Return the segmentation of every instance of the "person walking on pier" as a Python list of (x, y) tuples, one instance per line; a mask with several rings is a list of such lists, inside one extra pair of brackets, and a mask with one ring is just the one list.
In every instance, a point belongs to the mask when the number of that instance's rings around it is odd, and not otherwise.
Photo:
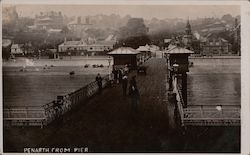
[(118, 81), (118, 73), (117, 69), (114, 68), (113, 72), (114, 76), (114, 83), (117, 84), (118, 83), (117, 79)]
[(135, 110), (133, 111), (138, 112), (138, 106), (139, 92), (136, 81), (136, 76), (133, 76), (131, 80), (130, 79), (129, 94), (131, 98), (131, 104), (132, 110)]
[(119, 83), (118, 81), (119, 85), (122, 81), (123, 73), (122, 74), (122, 69), (119, 69), (118, 72), (118, 79)]
[(128, 79), (127, 74), (124, 74), (122, 78), (122, 82), (123, 96), (125, 97), (127, 95), (127, 91)]
[(99, 73), (98, 73), (96, 77), (96, 79), (98, 87), (98, 94), (101, 94), (102, 92), (102, 80), (103, 80)]

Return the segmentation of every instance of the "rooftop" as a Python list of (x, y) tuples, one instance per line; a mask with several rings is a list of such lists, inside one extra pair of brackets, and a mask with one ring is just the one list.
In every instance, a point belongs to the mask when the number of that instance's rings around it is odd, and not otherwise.
[(164, 43), (168, 43), (171, 42), (172, 39), (164, 39)]
[(194, 52), (184, 48), (180, 47), (176, 47), (178, 46), (174, 47), (168, 50), (166, 53), (171, 54), (193, 54)]
[(150, 50), (149, 47), (143, 46), (138, 46), (140, 47), (135, 50), (142, 51), (149, 51)]
[(124, 54), (139, 54), (140, 52), (130, 47), (121, 47), (119, 48), (114, 50), (108, 53), (109, 55)]

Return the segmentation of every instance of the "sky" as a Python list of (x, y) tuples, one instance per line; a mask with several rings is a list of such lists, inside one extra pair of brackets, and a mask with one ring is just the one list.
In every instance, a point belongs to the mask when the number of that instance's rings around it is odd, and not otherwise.
[(236, 5), (177, 5), (36, 5), (32, 4), (26, 5), (16, 5), (17, 11), (19, 15), (24, 16), (29, 16), (33, 17), (41, 12), (54, 11), (61, 11), (64, 15), (71, 16), (90, 16), (100, 14), (104, 14), (109, 15), (114, 13), (119, 15), (123, 17), (128, 14), (134, 17), (141, 17), (146, 19), (150, 19), (154, 17), (159, 19), (172, 18), (195, 19), (199, 17), (203, 18), (206, 17), (219, 17), (219, 18), (225, 14), (230, 14), (234, 16), (240, 15), (240, 7)]

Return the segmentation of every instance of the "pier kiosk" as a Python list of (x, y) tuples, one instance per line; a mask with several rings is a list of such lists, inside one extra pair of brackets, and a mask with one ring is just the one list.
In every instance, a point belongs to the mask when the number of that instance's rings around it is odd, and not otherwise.
[(187, 72), (189, 72), (189, 63), (188, 58), (190, 54), (194, 53), (194, 52), (184, 48), (176, 46), (176, 47), (170, 49), (166, 52), (167, 56), (167, 61), (169, 80), (169, 89), (172, 90), (173, 88), (173, 83), (181, 92), (179, 93), (181, 93), (183, 101), (183, 103), (182, 103), (184, 108), (187, 108)]
[(113, 58), (114, 62), (114, 68), (117, 69), (122, 68), (126, 65), (129, 65), (130, 67), (130, 69), (137, 69), (137, 67), (139, 64), (141, 57), (141, 52), (138, 51), (130, 47), (120, 47), (108, 53), (109, 56), (110, 54)]

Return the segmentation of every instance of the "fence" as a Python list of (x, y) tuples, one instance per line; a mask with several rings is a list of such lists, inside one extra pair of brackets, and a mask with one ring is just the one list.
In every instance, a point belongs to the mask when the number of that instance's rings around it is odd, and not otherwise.
[(177, 77), (174, 77), (173, 84), (173, 91), (176, 95), (176, 105), (175, 105), (176, 107), (175, 112), (176, 110), (175, 117), (179, 120), (175, 120), (181, 123), (179, 124), (182, 126), (184, 126), (184, 121), (183, 123), (184, 117), (184, 109), (183, 111), (184, 100), (183, 100), (181, 91), (179, 87), (178, 88)]
[(173, 81), (173, 91), (176, 95), (175, 115), (176, 123), (181, 125), (179, 126), (240, 126), (241, 121), (240, 120), (241, 110), (241, 106), (239, 105), (190, 105), (186, 108), (183, 108), (184, 101), (182, 97), (181, 89), (178, 83), (177, 77), (175, 77)]
[[(86, 103), (87, 99), (88, 99), (97, 93), (98, 89), (98, 86), (96, 81), (93, 82), (73, 92), (63, 96), (57, 96), (57, 100), (55, 100), (51, 102), (40, 107), (36, 106), (31, 106), (23, 107), (25, 106), (15, 107), (4, 107), (4, 118), (3, 118), (5, 127), (6, 126), (40, 126), (42, 127), (48, 124), (70, 110), (76, 105), (80, 103)], [(109, 81), (109, 79), (108, 75), (103, 78), (103, 88), (104, 88), (108, 85)]]

